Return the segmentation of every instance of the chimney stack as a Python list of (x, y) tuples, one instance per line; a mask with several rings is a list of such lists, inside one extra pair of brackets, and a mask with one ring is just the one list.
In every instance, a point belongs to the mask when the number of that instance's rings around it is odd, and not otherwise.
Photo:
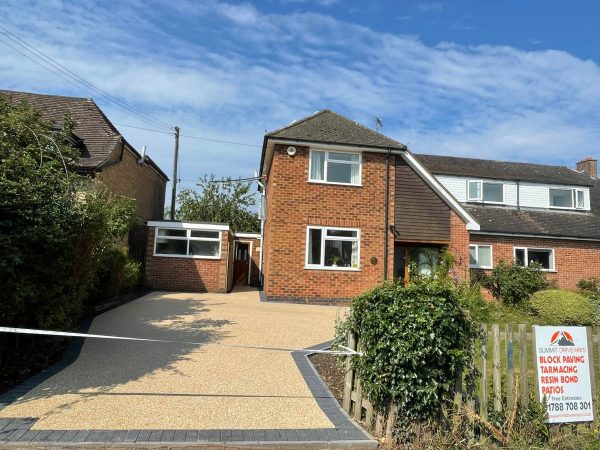
[(593, 178), (598, 178), (598, 161), (590, 156), (588, 156), (577, 163), (577, 170), (586, 174)]

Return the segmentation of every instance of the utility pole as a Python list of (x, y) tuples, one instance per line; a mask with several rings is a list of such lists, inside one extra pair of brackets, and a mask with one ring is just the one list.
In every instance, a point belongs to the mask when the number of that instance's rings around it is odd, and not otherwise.
[(175, 132), (175, 136), (174, 159), (173, 166), (172, 189), (171, 202), (170, 219), (175, 221), (175, 211), (177, 188), (178, 162), (179, 142), (179, 135), (180, 129), (176, 125), (174, 128)]

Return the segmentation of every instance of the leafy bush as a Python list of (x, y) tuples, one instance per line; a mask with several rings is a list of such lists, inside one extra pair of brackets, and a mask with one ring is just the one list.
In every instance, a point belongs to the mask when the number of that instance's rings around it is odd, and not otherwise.
[(579, 289), (583, 292), (587, 294), (596, 295), (600, 294), (600, 278), (596, 277), (591, 277), (593, 278), (583, 279), (579, 280), (578, 285)]
[(407, 287), (386, 282), (364, 293), (353, 299), (349, 316), (338, 329), (337, 342), (343, 345), (345, 333), (349, 330), (357, 334), (364, 349), (364, 357), (354, 358), (352, 362), (363, 384), (363, 389), (377, 410), (384, 411), (392, 404), (398, 405), (397, 421), (400, 425), (432, 419), (438, 419), (444, 405), (452, 400), (455, 382), (461, 370), (471, 368), (473, 359), (472, 346), (478, 329), (461, 307), (461, 292), (444, 279), (420, 279)]
[(130, 292), (139, 285), (141, 273), (141, 264), (131, 260), (128, 255), (126, 246), (118, 245), (108, 250), (103, 254), (96, 273), (96, 278), (90, 300), (90, 305), (99, 305), (108, 303), (114, 300), (120, 295)]
[(584, 326), (593, 325), (597, 316), (597, 312), (594, 304), (587, 298), (575, 292), (555, 289), (551, 289), (537, 292), (533, 294), (527, 303), (527, 307), (531, 313), (538, 316), (546, 323), (552, 323), (564, 325), (577, 325)]
[(494, 298), (501, 300), (503, 303), (511, 305), (519, 305), (529, 298), (534, 292), (542, 290), (548, 287), (548, 282), (546, 279), (546, 275), (538, 264), (530, 264), (527, 268), (514, 263), (509, 264), (501, 260), (494, 268), (489, 275), (483, 275), (481, 279), (482, 285), (489, 289)]

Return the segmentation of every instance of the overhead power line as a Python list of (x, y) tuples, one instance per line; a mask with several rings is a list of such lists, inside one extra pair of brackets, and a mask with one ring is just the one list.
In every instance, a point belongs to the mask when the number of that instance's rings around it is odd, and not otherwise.
[(6, 39), (17, 45), (22, 49), (31, 55), (29, 55), (16, 48), (5, 40), (0, 39), (7, 46), (36, 64), (73, 85), (88, 92), (92, 91), (93, 95), (97, 95), (114, 104), (148, 121), (152, 122), (156, 125), (169, 129), (174, 127), (161, 120), (153, 117), (145, 113), (137, 108), (127, 104), (116, 97), (96, 86), (70, 70), (40, 50), (25, 41), (0, 24), (0, 34)]

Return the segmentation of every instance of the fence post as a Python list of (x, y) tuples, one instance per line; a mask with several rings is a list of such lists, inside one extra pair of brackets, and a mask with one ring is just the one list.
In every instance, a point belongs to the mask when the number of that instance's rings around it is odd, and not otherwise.
[[(343, 403), (343, 410), (350, 414), (351, 404), (351, 396), (352, 392), (354, 375), (354, 371), (351, 364), (351, 356), (346, 356), (346, 370), (344, 386)], [(353, 350), (356, 350), (356, 337), (353, 332), (348, 332), (347, 347)]]
[(480, 342), (480, 353), (481, 357), (480, 366), (480, 371), (481, 375), (480, 382), (480, 409), (479, 414), (483, 419), (487, 419), (488, 399), (488, 383), (487, 360), (487, 344), (488, 336), (487, 325), (483, 323), (482, 328), (482, 336), (484, 337)]
[(388, 415), (386, 424), (385, 437), (385, 442), (389, 445), (393, 440), (393, 430), (395, 422), (397, 409), (397, 405), (392, 405), (388, 411)]
[(519, 345), (520, 367), (520, 391), (521, 403), (526, 409), (529, 401), (528, 368), (528, 361), (527, 344), (526, 325), (524, 324), (519, 324)]
[(501, 393), (501, 385), (500, 362), (500, 339), (499, 324), (492, 324), (493, 350), (493, 374), (494, 400), (494, 407), (495, 411), (500, 412), (502, 411)]
[[(355, 392), (354, 413), (353, 418), (359, 422), (362, 418), (362, 385), (361, 380), (356, 377), (355, 384)], [(363, 344), (357, 343), (357, 351), (361, 351), (362, 345)]]
[(512, 324), (506, 324), (505, 333), (506, 358), (507, 374), (506, 382), (507, 388), (507, 407), (508, 411), (512, 411), (513, 405), (514, 400), (516, 395), (519, 395), (515, 392), (514, 375), (513, 346), (513, 341)]
[[(595, 365), (595, 356), (593, 350), (593, 342), (592, 327), (586, 327), (587, 336), (588, 354), (588, 363), (590, 370), (590, 374), (592, 401), (592, 406), (596, 396), (596, 390)], [(598, 418), (594, 407), (592, 410), (593, 416), (593, 420), (595, 426), (598, 422)]]

